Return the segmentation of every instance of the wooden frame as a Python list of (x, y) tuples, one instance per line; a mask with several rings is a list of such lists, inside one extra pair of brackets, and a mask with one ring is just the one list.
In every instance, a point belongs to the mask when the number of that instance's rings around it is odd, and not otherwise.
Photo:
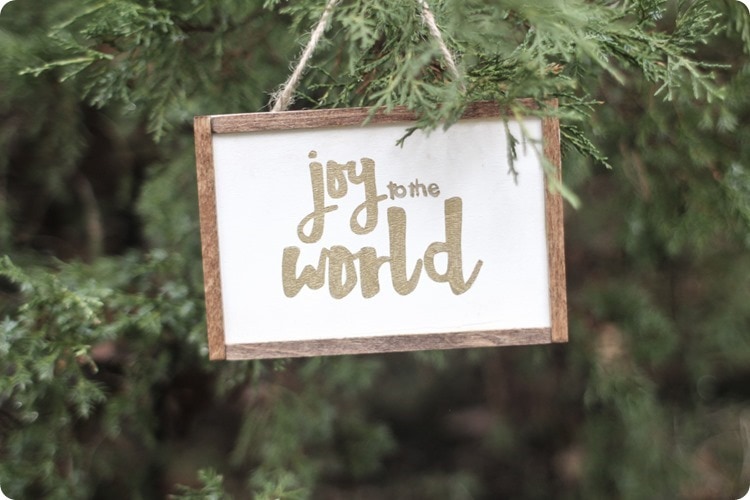
[[(566, 342), (568, 337), (564, 251), (563, 206), (561, 196), (546, 189), (544, 197), (549, 283), (550, 327), (506, 329), (495, 331), (466, 331), (454, 333), (428, 333), (367, 337), (231, 344), (225, 342), (221, 275), (213, 142), (216, 135), (296, 129), (328, 128), (361, 125), (369, 115), (368, 125), (404, 123), (404, 129), (416, 116), (403, 108), (387, 113), (378, 112), (371, 116), (368, 108), (341, 109), (203, 116), (195, 117), (195, 134), (201, 233), (205, 284), (209, 355), (211, 360), (272, 358), (462, 348), (538, 344)], [(543, 154), (554, 167), (559, 179), (561, 166), (559, 121), (545, 117), (542, 121)], [(462, 120), (502, 116), (503, 112), (495, 103), (477, 103), (468, 107)], [(530, 102), (523, 102), (529, 108), (535, 106)]]

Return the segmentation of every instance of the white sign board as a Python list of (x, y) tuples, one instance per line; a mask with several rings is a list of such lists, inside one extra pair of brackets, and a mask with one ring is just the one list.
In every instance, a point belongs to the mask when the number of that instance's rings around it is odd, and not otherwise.
[(368, 109), (331, 110), (196, 117), (196, 141), (211, 359), (239, 359), (450, 348), (566, 341), (567, 335), (565, 303), (561, 200), (547, 191), (540, 155), (546, 154), (554, 165), (559, 162), (559, 133), (556, 121), (531, 118), (506, 123), (511, 134), (522, 141), (516, 148), (518, 157), (510, 169), (507, 127), (496, 105), (484, 103), (473, 106), (464, 118), (445, 131), (415, 132), (400, 146), (395, 145), (413, 118), (404, 110), (377, 115), (363, 126)]

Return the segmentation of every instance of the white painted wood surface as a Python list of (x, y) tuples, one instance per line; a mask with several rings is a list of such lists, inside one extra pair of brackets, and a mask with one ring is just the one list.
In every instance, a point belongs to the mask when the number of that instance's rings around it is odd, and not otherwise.
[[(416, 133), (407, 139), (402, 149), (394, 144), (406, 129), (403, 123), (296, 130), (278, 130), (213, 135), (213, 147), (224, 335), (226, 345), (416, 334), (550, 328), (549, 272), (545, 226), (545, 183), (539, 159), (531, 144), (518, 145), (517, 183), (509, 172), (507, 139), (503, 123), (498, 117), (461, 120), (446, 132)], [(432, 243), (445, 241), (445, 201), (456, 197), (461, 199), (461, 241), (463, 276), (466, 281), (481, 260), (475, 280), (466, 292), (456, 295), (448, 283), (433, 282), (422, 268), (418, 284), (407, 296), (394, 291), (389, 262), (379, 269), (380, 292), (365, 299), (360, 289), (361, 272), (356, 262), (358, 283), (346, 297), (332, 298), (327, 273), (324, 286), (314, 291), (305, 286), (294, 298), (285, 295), (282, 280), (282, 255), (288, 246), (300, 248), (297, 276), (305, 265), (317, 266), (322, 249), (341, 245), (354, 254), (364, 247), (373, 247), (379, 256), (390, 256), (388, 208), (403, 208), (406, 219), (406, 268), (409, 275)], [(329, 160), (342, 164), (353, 160), (359, 173), (363, 158), (374, 160), (377, 194), (389, 196), (378, 204), (378, 223), (369, 234), (354, 234), (350, 226), (350, 215), (365, 198), (363, 186), (349, 183), (347, 196), (334, 200), (326, 191), (325, 204), (339, 207), (325, 214), (324, 231), (320, 240), (304, 244), (296, 234), (299, 222), (314, 209), (309, 163), (319, 161), (324, 167)], [(391, 198), (390, 182), (406, 187), (417, 180), (426, 186), (439, 186), (439, 196)], [(522, 124), (542, 151), (542, 120), (528, 117)], [(436, 256), (437, 272), (445, 272), (445, 254)], [(516, 138), (523, 137), (518, 122), (509, 123)]]

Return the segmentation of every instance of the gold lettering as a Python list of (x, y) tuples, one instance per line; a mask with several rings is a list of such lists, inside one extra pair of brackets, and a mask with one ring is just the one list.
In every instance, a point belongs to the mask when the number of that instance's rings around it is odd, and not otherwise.
[(333, 198), (342, 198), (347, 194), (348, 186), (347, 179), (344, 173), (345, 171), (352, 172), (356, 169), (356, 165), (354, 161), (350, 161), (345, 164), (340, 164), (334, 161), (328, 161), (326, 165), (326, 173), (328, 194)]
[[(386, 194), (377, 196), (377, 189), (375, 175), (375, 164), (374, 160), (367, 158), (361, 158), (362, 170), (360, 174), (356, 174), (354, 167), (349, 172), (349, 180), (354, 184), (360, 184), (364, 183), (365, 193), (365, 200), (354, 211), (350, 219), (350, 225), (351, 229), (354, 233), (359, 235), (366, 234), (374, 230), (378, 220), (378, 203), (388, 198)], [(364, 226), (360, 225), (358, 219), (359, 215), (362, 211), (366, 211), (366, 218)]]
[(290, 298), (295, 297), (305, 285), (314, 290), (320, 288), (324, 285), (325, 277), (325, 272), (326, 252), (321, 252), (317, 269), (310, 265), (306, 265), (298, 278), (296, 275), (297, 262), (300, 254), (300, 248), (291, 246), (284, 249), (282, 260), (282, 282), (285, 295)]
[[(300, 240), (305, 243), (310, 243), (317, 242), (322, 236), (324, 230), (325, 214), (338, 209), (337, 205), (324, 206), (325, 202), (325, 191), (323, 185), (323, 168), (321, 163), (312, 161), (309, 165), (313, 197), (313, 211), (302, 219), (297, 228), (297, 234)], [(311, 220), (313, 223), (309, 235), (305, 233), (305, 228)], [(309, 156), (314, 159), (313, 151)]]
[[(445, 200), (445, 242), (434, 242), (427, 249), (424, 256), (424, 267), (429, 277), (436, 282), (448, 282), (454, 294), (459, 295), (470, 289), (474, 282), (484, 261), (479, 260), (475, 266), (468, 281), (464, 282), (462, 264), (462, 247), (461, 243), (462, 233), (462, 200), (458, 196)], [(435, 255), (444, 251), (447, 255), (447, 268), (445, 273), (441, 274), (436, 271), (434, 261)]]
[(392, 282), (394, 289), (401, 295), (408, 295), (415, 289), (418, 283), (423, 264), (422, 259), (418, 259), (414, 269), (410, 278), (407, 277), (406, 270), (406, 250), (405, 245), (406, 223), (406, 217), (404, 209), (397, 207), (390, 207), (387, 211), (390, 245), (390, 262)]
[(361, 291), (364, 298), (372, 298), (380, 291), (379, 274), (380, 267), (391, 260), (388, 256), (378, 257), (375, 248), (371, 247), (363, 247), (358, 254), (360, 265), (360, 271)]
[[(317, 266), (305, 265), (298, 276), (297, 268), (301, 248), (293, 246), (284, 248), (282, 259), (282, 279), (284, 294), (291, 299), (306, 286), (313, 290), (323, 288), (327, 276), (330, 295), (336, 299), (344, 298), (353, 290), (359, 279), (362, 296), (370, 299), (380, 292), (380, 269), (384, 264), (389, 263), (393, 288), (401, 296), (409, 295), (417, 288), (423, 268), (430, 279), (438, 283), (448, 283), (454, 295), (461, 295), (472, 287), (483, 265), (482, 259), (477, 261), (468, 279), (464, 281), (462, 246), (462, 200), (457, 196), (444, 201), (444, 240), (431, 243), (424, 253), (423, 258), (417, 259), (409, 275), (407, 268), (406, 236), (407, 220), (405, 209), (399, 207), (388, 207), (387, 214), (390, 255), (379, 257), (374, 247), (364, 247), (354, 254), (344, 246), (336, 245), (321, 250)], [(297, 234), (302, 243), (313, 243), (320, 240), (324, 232), (326, 214), (337, 209), (338, 205), (325, 205), (326, 192), (332, 199), (347, 196), (348, 184), (363, 184), (365, 199), (353, 212), (350, 218), (350, 229), (359, 236), (374, 231), (378, 221), (378, 203), (388, 198), (386, 194), (378, 195), (375, 176), (375, 161), (369, 158), (361, 158), (362, 169), (358, 174), (355, 161), (342, 164), (328, 160), (325, 171), (320, 161), (310, 161), (309, 168), (313, 200), (313, 211), (303, 218), (297, 226)], [(409, 185), (411, 197), (440, 196), (439, 186), (434, 183), (427, 185), (416, 180)], [(406, 187), (392, 182), (388, 184), (391, 199), (404, 197), (407, 193)], [(436, 269), (435, 258), (440, 252), (446, 254), (446, 268), (443, 274)], [(309, 159), (317, 159), (317, 151), (310, 151)], [(364, 213), (364, 223), (360, 223), (359, 216)]]
[[(342, 246), (336, 245), (327, 251), (329, 263), (329, 290), (332, 297), (336, 299), (340, 299), (348, 295), (357, 283), (357, 276), (354, 261), (356, 257), (351, 254), (348, 249)], [(324, 249), (321, 255), (327, 253)], [(345, 280), (341, 279), (345, 276)]]

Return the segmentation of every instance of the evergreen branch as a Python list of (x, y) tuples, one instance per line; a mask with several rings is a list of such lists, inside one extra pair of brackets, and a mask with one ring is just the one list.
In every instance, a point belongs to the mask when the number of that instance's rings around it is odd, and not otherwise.
[(40, 66), (23, 68), (18, 75), (31, 75), (38, 78), (42, 73), (59, 68), (68, 68), (73, 67), (77, 73), (94, 63), (101, 60), (113, 60), (113, 55), (91, 51), (88, 55), (51, 61)]

